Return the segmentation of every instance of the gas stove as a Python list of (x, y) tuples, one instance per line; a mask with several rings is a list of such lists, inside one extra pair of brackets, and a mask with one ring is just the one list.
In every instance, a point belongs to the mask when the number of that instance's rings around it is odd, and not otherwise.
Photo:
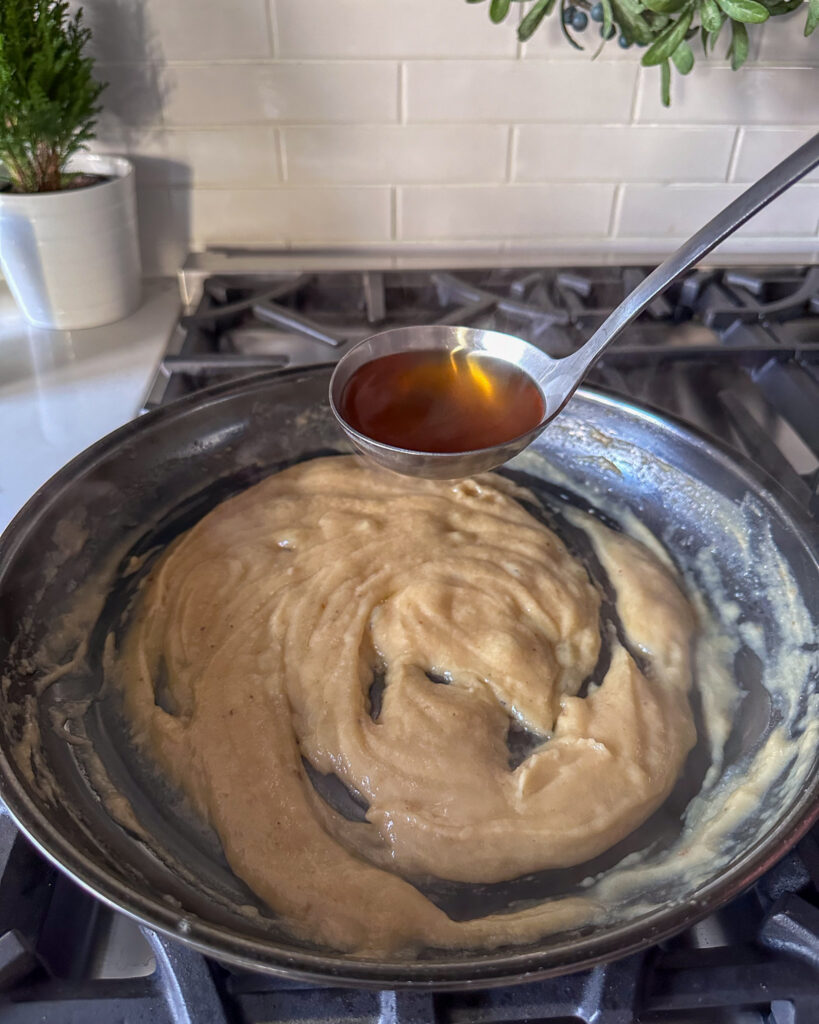
[[(0, 1022), (12, 1024), (90, 1022), (300, 1022), (360, 1024), (520, 1024), (815, 1024), (819, 1019), (819, 827), (748, 891), (688, 931), (645, 952), (565, 977), (482, 992), (352, 991), (292, 982), (225, 966), (137, 924), (84, 892), (37, 854), (5, 815), (0, 814)], [(190, 257), (179, 277), (185, 309), (145, 402), (147, 410), (223, 380), (279, 368), (329, 363), (362, 337), (395, 326), (436, 322), (492, 328), (524, 337), (556, 357), (577, 349), (650, 267), (575, 267), (451, 265), (425, 266), (418, 260), (373, 259), (367, 267), (321, 256), (213, 253)], [(815, 515), (819, 504), (819, 267), (700, 268), (654, 301), (596, 365), (588, 383), (675, 415), (747, 454)]]

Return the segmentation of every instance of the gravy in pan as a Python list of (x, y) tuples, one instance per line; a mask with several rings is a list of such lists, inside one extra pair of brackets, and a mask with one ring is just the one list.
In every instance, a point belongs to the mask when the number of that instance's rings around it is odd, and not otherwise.
[[(693, 614), (670, 571), (643, 546), (596, 523), (588, 533), (616, 591), (617, 607), (628, 647), (644, 655), (644, 673), (621, 641), (613, 639), (611, 661), (601, 685), (577, 696), (599, 659), (599, 596), (585, 569), (556, 535), (526, 511), (502, 477), (491, 475), (455, 482), (421, 480), (378, 472), (350, 456), (311, 460), (281, 472), (220, 505), (168, 548), (148, 578), (115, 667), (136, 740), (217, 831), (232, 869), (286, 922), (295, 936), (344, 951), (383, 955), (430, 946), (468, 948), (529, 940), (584, 917), (581, 898), (468, 921), (453, 921), (409, 881), (431, 875), (460, 882), (491, 883), (544, 869), (577, 865), (608, 849), (643, 822), (668, 796), (696, 739), (688, 698)], [(304, 763), (339, 778), (364, 810), (358, 822), (340, 816), (314, 790)], [(542, 739), (520, 764), (511, 767), (506, 738), (513, 723)]]

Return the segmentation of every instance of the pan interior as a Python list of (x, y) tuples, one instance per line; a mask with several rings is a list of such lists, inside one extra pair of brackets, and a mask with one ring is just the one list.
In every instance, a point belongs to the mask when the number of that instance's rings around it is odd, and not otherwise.
[[(446, 979), (518, 973), (526, 956), (539, 968), (575, 965), (632, 941), (634, 927), (660, 929), (673, 918), (729, 895), (738, 871), (761, 870), (767, 849), (781, 852), (774, 835), (808, 816), (816, 802), (816, 628), (804, 598), (819, 588), (816, 558), (797, 510), (787, 510), (739, 465), (682, 429), (605, 397), (582, 392), (547, 432), (505, 471), (534, 494), (532, 510), (555, 528), (592, 568), (581, 534), (570, 525), (570, 510), (579, 506), (640, 537), (640, 523), (659, 539), (702, 602), (713, 650), (736, 680), (742, 697), (728, 707), (707, 671), (699, 671), (693, 703), (700, 738), (671, 797), (642, 827), (594, 862), (483, 887), (418, 879), (419, 888), (455, 918), (465, 918), (593, 889), (611, 910), (605, 923), (543, 939), (536, 947), (489, 954), (427, 952), (417, 964), (370, 965), (296, 943), (227, 867), (217, 839), (134, 752), (119, 712), (117, 695), (104, 686), (105, 637), (120, 631), (140, 581), (162, 549), (221, 500), (297, 460), (347, 450), (324, 402), (330, 371), (317, 369), (305, 373), (261, 378), (215, 389), (206, 401), (178, 403), (115, 434), (45, 487), (5, 537), (0, 552), (3, 795), (20, 821), (44, 848), (92, 887), (150, 922), (231, 956), (249, 958), (258, 964), (398, 983), (420, 977)], [(328, 779), (314, 776), (314, 786), (351, 817), (362, 811)], [(532, 737), (510, 735), (510, 758), (524, 756)], [(744, 814), (733, 805), (748, 802), (748, 778), (753, 784), (753, 809)]]

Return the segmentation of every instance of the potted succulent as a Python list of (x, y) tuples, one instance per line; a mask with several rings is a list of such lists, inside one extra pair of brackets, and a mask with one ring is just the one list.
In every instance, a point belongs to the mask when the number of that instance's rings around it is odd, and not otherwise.
[(93, 62), (84, 52), (91, 35), (84, 23), (81, 9), (71, 16), (66, 0), (0, 0), (0, 268), (26, 318), (36, 326), (67, 329), (93, 326), (120, 319), (139, 304), (141, 285), (133, 166), (123, 158), (97, 156), (82, 152), (93, 135), (103, 86), (93, 78)]

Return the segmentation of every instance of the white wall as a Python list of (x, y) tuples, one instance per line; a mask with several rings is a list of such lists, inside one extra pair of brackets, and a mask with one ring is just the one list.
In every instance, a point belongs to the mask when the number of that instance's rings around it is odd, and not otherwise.
[[(462, 0), (85, 0), (101, 75), (110, 81), (97, 148), (136, 156), (146, 265), (150, 271), (174, 271), (187, 250), (221, 242), (281, 245), (411, 244), (542, 246), (559, 252), (645, 253), (666, 251), (819, 126), (819, 33), (803, 38), (804, 10), (752, 29), (752, 64), (736, 75), (720, 61), (700, 62), (688, 80), (675, 75), (672, 109), (660, 107), (657, 70), (639, 68), (639, 50), (621, 51), (613, 40), (593, 63), (564, 44), (554, 15), (526, 47), (518, 45), (513, 24), (490, 25), (486, 5), (468, 5)], [(812, 175), (747, 227), (729, 249), (819, 259), (819, 174)], [(584, 35), (593, 49), (600, 38), (595, 24)]]

